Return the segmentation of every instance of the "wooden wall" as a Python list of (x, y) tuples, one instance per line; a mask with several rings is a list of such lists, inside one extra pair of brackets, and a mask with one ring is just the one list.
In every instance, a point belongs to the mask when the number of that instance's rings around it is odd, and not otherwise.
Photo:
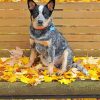
[[(66, 3), (56, 4), (56, 6), (55, 10), (53, 14), (54, 18), (54, 22), (59, 31), (61, 31), (67, 40), (68, 40), (71, 47), (75, 53), (76, 56), (100, 56), (100, 3), (94, 3), (96, 2), (88, 3), (81, 3), (77, 2), (79, 3)], [(15, 48), (17, 46), (21, 47), (19, 48), (25, 49), (29, 48), (29, 26), (30, 22), (29, 15), (29, 10), (28, 12), (26, 3), (0, 3), (0, 49), (4, 49), (6, 50), (3, 51), (7, 52), (6, 49)], [(2, 50), (0, 52), (0, 54), (2, 54)]]

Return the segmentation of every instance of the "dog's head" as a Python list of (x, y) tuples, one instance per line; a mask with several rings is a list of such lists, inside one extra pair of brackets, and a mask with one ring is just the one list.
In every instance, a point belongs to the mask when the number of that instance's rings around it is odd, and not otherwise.
[(55, 6), (55, 0), (51, 0), (45, 5), (38, 5), (32, 0), (28, 0), (27, 2), (29, 11), (30, 11), (31, 16), (33, 20), (32, 23), (34, 28), (37, 29), (43, 29), (48, 26), (51, 21), (51, 16)]

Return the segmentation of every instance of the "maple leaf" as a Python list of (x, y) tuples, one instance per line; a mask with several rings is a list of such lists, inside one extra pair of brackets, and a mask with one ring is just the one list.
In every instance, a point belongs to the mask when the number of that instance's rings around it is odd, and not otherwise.
[(15, 82), (17, 77), (16, 76), (16, 75), (11, 72), (4, 72), (2, 76), (2, 79), (10, 82)]
[(3, 66), (1, 66), (0, 69), (0, 71), (5, 71), (7, 69)]
[(22, 49), (21, 49), (18, 47), (15, 48), (17, 49), (9, 50), (9, 51), (11, 55), (10, 54), (11, 58), (17, 58), (15, 59), (22, 57), (23, 53)]
[(23, 61), (21, 62), (25, 65), (28, 64), (29, 60), (29, 57), (22, 57), (18, 60)]
[[(61, 69), (54, 68), (54, 72), (53, 75), (49, 76), (48, 75), (48, 71), (46, 67), (43, 67), (42, 63), (41, 65), (40, 63), (31, 67), (24, 67), (24, 65), (25, 65), (29, 62), (29, 58), (27, 57), (22, 57), (22, 54), (18, 54), (21, 55), (17, 57), (13, 56), (9, 58), (5, 59), (6, 58), (1, 59), (0, 64), (0, 79), (6, 80), (6, 81), (10, 82), (14, 82), (18, 79), (22, 82), (28, 84), (38, 86), (36, 85), (41, 84), (42, 81), (47, 82), (57, 81), (61, 83), (62, 84), (70, 84), (70, 83), (75, 81), (77, 78), (83, 80), (89, 79), (94, 80), (100, 80), (100, 62), (99, 64), (100, 58), (96, 58), (90, 57), (92, 58), (86, 57), (75, 57), (75, 59), (74, 60), (79, 63), (82, 63), (85, 68), (88, 69), (89, 73), (89, 76), (85, 76), (82, 72), (80, 72), (75, 68), (73, 68), (66, 72), (62, 75), (57, 76), (56, 73)], [(10, 62), (10, 64), (5, 64), (5, 62)], [(10, 65), (11, 63), (12, 61), (12, 66)], [(14, 52), (15, 53), (16, 49)], [(91, 62), (92, 61), (94, 62)]]
[(48, 76), (44, 76), (44, 82), (52, 82), (52, 77)]
[[(35, 84), (35, 85), (39, 83), (34, 79), (36, 78), (32, 78), (27, 82), (31, 85)], [(37, 83), (36, 84), (36, 82), (37, 82)]]
[(17, 78), (16, 75), (11, 76), (8, 80), (10, 82), (16, 82)]
[(13, 67), (9, 65), (5, 65), (6, 72), (7, 71), (12, 72), (13, 71)]
[(18, 63), (18, 60), (21, 56), (22, 58), (23, 53), (22, 49), (21, 49), (18, 47), (16, 47), (17, 48), (12, 50), (8, 50), (10, 53), (10, 60), (5, 62), (5, 64), (7, 64), (11, 66), (14, 66), (15, 63)]
[(0, 64), (4, 63), (3, 62), (1, 58), (0, 59)]
[(62, 79), (57, 82), (60, 82), (61, 84), (65, 84), (67, 85), (72, 82), (71, 81), (70, 79), (69, 79)]
[(74, 78), (71, 78), (70, 81), (73, 82), (77, 79)]
[(97, 75), (92, 75), (91, 78), (91, 80), (99, 80), (99, 76)]
[(0, 76), (3, 76), (4, 75), (2, 71), (0, 71)]
[(53, 81), (58, 81), (58, 76), (54, 75), (51, 76)]
[(19, 78), (21, 82), (28, 84), (29, 84), (30, 80), (30, 79), (23, 75), (22, 74)]
[(42, 73), (44, 76), (48, 74), (48, 70), (44, 70)]

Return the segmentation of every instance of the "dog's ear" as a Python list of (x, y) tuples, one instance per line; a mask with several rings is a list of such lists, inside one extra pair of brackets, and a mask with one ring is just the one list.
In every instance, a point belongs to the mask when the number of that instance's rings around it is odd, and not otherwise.
[(33, 0), (27, 0), (28, 8), (31, 12), (37, 5)]
[(55, 6), (55, 0), (50, 0), (46, 5), (50, 11), (53, 11)]

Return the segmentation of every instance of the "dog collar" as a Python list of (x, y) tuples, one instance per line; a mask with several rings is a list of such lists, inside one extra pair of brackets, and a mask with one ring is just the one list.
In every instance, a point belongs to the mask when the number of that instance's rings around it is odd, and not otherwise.
[(54, 25), (53, 27), (52, 25), (50, 28), (50, 31), (54, 31), (55, 29)]

